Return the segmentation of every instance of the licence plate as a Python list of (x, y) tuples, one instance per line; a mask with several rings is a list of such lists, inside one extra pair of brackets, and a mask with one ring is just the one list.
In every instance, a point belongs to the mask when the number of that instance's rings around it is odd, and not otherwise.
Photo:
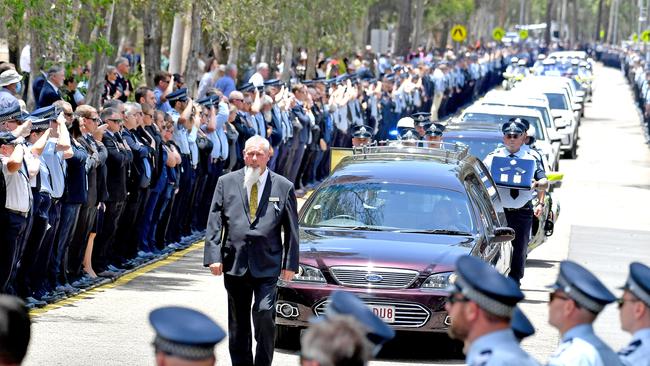
[(395, 307), (393, 306), (370, 305), (368, 305), (375, 315), (377, 316), (385, 322), (388, 323), (394, 323), (395, 321)]

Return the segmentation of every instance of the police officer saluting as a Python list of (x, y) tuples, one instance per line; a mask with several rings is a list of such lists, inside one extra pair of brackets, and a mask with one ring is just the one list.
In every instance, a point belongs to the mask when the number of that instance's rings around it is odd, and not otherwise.
[(627, 366), (638, 365), (650, 366), (650, 268), (642, 263), (635, 262), (630, 264), (630, 269), (628, 278), (623, 288), (624, 292), (621, 298), (618, 300), (622, 329), (634, 335), (628, 346), (622, 349), (618, 353), (623, 364)]
[(525, 366), (538, 364), (532, 357), (522, 350), (510, 324), (517, 303), (524, 299), (524, 295), (513, 280), (506, 277), (497, 272), (495, 268), (475, 256), (462, 256), (456, 262), (456, 278), (446, 303), (445, 307), (451, 318), (451, 325), (448, 331), (451, 337), (465, 342), (466, 363), (471, 366), (484, 365), (512, 365)]
[(502, 125), (504, 146), (496, 149), (485, 158), (484, 163), (490, 170), (496, 184), (504, 209), (508, 225), (515, 230), (515, 238), (512, 242), (513, 248), (510, 276), (519, 284), (523, 277), (528, 244), (530, 239), (533, 215), (539, 217), (543, 211), (543, 199), (533, 206), (532, 200), (537, 191), (543, 191), (547, 188), (548, 184), (543, 166), (528, 150), (522, 148), (527, 138), (526, 134), (527, 126), (520, 118), (514, 118)]
[(556, 282), (550, 286), (554, 291), (550, 293), (549, 308), (549, 323), (560, 331), (562, 338), (562, 342), (556, 352), (550, 357), (548, 365), (577, 365), (590, 366), (601, 365), (614, 366), (621, 365), (617, 354), (598, 337), (594, 332), (592, 324), (606, 305), (616, 300), (613, 294), (591, 273), (586, 269), (574, 262), (564, 260), (560, 265), (560, 271)]

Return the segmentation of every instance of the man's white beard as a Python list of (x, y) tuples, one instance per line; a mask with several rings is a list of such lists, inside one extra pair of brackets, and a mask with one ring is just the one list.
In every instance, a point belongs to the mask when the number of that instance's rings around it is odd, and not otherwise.
[(253, 184), (257, 183), (262, 173), (262, 172), (261, 168), (253, 168), (249, 166), (245, 167), (245, 175), (244, 184), (247, 189), (251, 189)]
[(272, 114), (270, 110), (269, 111), (263, 112), (263, 114), (265, 122), (271, 122), (272, 120)]

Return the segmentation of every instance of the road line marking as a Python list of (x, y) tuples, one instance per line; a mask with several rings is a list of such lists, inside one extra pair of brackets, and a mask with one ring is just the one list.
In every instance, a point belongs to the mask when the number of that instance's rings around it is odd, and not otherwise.
[(158, 268), (175, 262), (179, 260), (189, 253), (202, 247), (204, 241), (200, 241), (195, 243), (183, 250), (176, 252), (165, 258), (140, 268), (124, 275), (111, 282), (106, 283), (57, 302), (48, 305), (42, 308), (37, 308), (30, 310), (29, 314), (32, 319), (40, 316), (52, 310), (67, 306), (88, 298), (94, 295), (116, 287), (124, 285), (148, 272)]

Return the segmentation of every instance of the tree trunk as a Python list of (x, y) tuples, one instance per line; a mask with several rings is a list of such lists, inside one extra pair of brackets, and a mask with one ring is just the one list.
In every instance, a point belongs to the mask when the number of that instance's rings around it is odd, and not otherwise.
[(446, 48), (448, 44), (449, 38), (449, 33), (451, 29), (451, 22), (447, 19), (443, 24), (443, 30), (441, 34), (441, 39), (439, 48), (443, 50), (443, 53)]
[(195, 1), (192, 6), (191, 16), (192, 18), (191, 27), (190, 48), (185, 70), (185, 79), (187, 86), (189, 96), (195, 96), (198, 86), (198, 82), (201, 75), (201, 70), (199, 70), (198, 65), (199, 54), (201, 49), (201, 38), (202, 34), (201, 29), (200, 7)]
[[(100, 104), (100, 100), (103, 89), (104, 77), (105, 71), (107, 64), (107, 55), (103, 52), (97, 52), (96, 50), (94, 60), (91, 69), (91, 74), (89, 84), (88, 93), (86, 97), (86, 102), (90, 105), (98, 108)], [(113, 0), (107, 9), (100, 9), (100, 11), (104, 13), (104, 23), (99, 28), (97, 32), (97, 38), (102, 37), (105, 39), (110, 39), (111, 35), (111, 30), (115, 8), (115, 0)]]
[(291, 76), (291, 70), (293, 55), (293, 44), (291, 39), (289, 35), (285, 35), (283, 50), (283, 68), (281, 78), (283, 82), (288, 82)]
[[(183, 72), (187, 67), (188, 58), (190, 51), (191, 34), (192, 30), (193, 19), (191, 19), (192, 14), (192, 10), (188, 9), (184, 17), (184, 23), (183, 44), (180, 70), (179, 73), (183, 73)], [(200, 24), (200, 16), (198, 21)]]
[(546, 26), (544, 37), (546, 45), (550, 48), (551, 42), (551, 32), (552, 12), (554, 0), (547, 0), (546, 16), (546, 20), (547, 28)]
[(416, 0), (415, 19), (415, 23), (413, 39), (411, 44), (411, 48), (415, 50), (421, 43), (421, 32), (423, 27), (424, 5), (424, 0)]
[(160, 71), (161, 59), (162, 31), (159, 12), (157, 4), (154, 2), (149, 2), (144, 10), (143, 19), (144, 41), (144, 72), (146, 85), (153, 85), (153, 82), (155, 74)]
[(600, 36), (601, 20), (602, 12), (603, 0), (599, 0), (598, 3), (597, 15), (597, 19), (595, 33), (595, 40), (598, 41), (600, 40)]
[(366, 44), (371, 44), (371, 31), (374, 29), (379, 29), (381, 22), (381, 3), (374, 3), (370, 7), (368, 11), (368, 22), (366, 38)]
[(319, 52), (318, 47), (314, 46), (307, 49), (308, 54), (306, 69), (306, 74), (305, 79), (310, 80), (316, 77), (316, 66), (318, 55)]
[(570, 42), (573, 48), (574, 47), (575, 47), (578, 37), (577, 39), (578, 23), (578, 10), (577, 8), (578, 4), (578, 0), (571, 0), (571, 19)]
[(227, 63), (230, 64), (237, 64), (239, 59), (239, 52), (240, 42), (238, 36), (232, 36), (230, 40), (230, 48)]
[(400, 0), (398, 16), (398, 22), (396, 40), (395, 50), (394, 52), (395, 56), (406, 56), (410, 47), (409, 39), (412, 32), (413, 26), (411, 15), (412, 11), (412, 0)]
[(176, 13), (174, 17), (173, 27), (170, 45), (169, 68), (169, 73), (177, 73), (181, 72), (182, 54), (183, 50), (184, 30), (184, 24), (183, 20), (184, 14), (180, 13)]

